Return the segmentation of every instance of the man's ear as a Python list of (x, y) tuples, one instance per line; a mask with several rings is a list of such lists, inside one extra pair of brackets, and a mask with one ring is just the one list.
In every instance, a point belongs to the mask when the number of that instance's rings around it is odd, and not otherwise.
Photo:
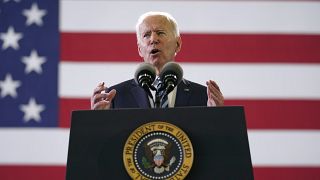
[(177, 53), (181, 50), (182, 42), (180, 35), (178, 38), (177, 36), (176, 48), (175, 52)]
[(143, 56), (141, 52), (140, 44), (138, 43), (137, 42), (138, 52), (141, 58), (142, 57), (143, 59)]

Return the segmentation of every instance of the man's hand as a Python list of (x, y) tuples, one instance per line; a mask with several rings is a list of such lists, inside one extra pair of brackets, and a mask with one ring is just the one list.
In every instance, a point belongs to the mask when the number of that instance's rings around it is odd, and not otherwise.
[(207, 95), (208, 97), (207, 106), (223, 106), (224, 104), (224, 98), (222, 94), (218, 85), (214, 81), (210, 80), (206, 82), (207, 86)]
[(104, 82), (100, 83), (98, 85), (94, 90), (93, 94), (91, 98), (91, 109), (93, 110), (110, 109), (111, 103), (116, 94), (116, 90), (112, 90), (108, 93), (105, 92), (106, 88), (107, 89), (104, 85)]

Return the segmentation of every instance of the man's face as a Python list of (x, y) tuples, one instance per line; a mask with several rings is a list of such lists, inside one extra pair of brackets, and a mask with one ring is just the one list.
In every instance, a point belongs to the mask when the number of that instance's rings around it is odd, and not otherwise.
[(174, 30), (172, 24), (163, 16), (148, 16), (142, 23), (139, 28), (140, 32), (139, 36), (140, 40), (138, 42), (138, 46), (139, 56), (143, 57), (144, 61), (150, 63), (155, 66), (158, 72), (159, 73), (164, 65), (165, 64), (170, 61), (173, 61), (176, 53), (180, 50), (181, 46), (181, 38), (174, 35)]

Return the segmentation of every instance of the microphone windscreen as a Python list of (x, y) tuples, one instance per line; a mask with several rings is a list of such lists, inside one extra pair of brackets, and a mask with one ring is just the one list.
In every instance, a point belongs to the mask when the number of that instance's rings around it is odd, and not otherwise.
[(183, 70), (179, 64), (174, 62), (169, 62), (165, 64), (159, 76), (160, 76), (161, 79), (164, 79), (166, 75), (170, 74), (174, 74), (177, 78), (177, 83), (176, 85), (180, 83), (183, 77)]
[(139, 64), (138, 68), (136, 70), (134, 75), (134, 79), (137, 84), (142, 85), (139, 83), (141, 83), (139, 79), (140, 79), (140, 76), (146, 74), (150, 76), (151, 77), (150, 81), (152, 81), (151, 83), (153, 82), (156, 76), (156, 71), (154, 67), (149, 63), (144, 62), (140, 64)]

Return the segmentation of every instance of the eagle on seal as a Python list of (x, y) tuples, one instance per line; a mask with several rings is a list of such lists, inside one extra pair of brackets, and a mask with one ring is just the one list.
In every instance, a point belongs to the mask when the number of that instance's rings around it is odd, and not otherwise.
[(177, 159), (173, 156), (169, 159), (170, 152), (172, 147), (172, 143), (160, 138), (156, 138), (151, 140), (144, 145), (146, 158), (144, 155), (142, 158), (142, 163), (145, 169), (153, 169), (154, 173), (159, 174), (160, 174), (166, 171), (170, 171), (170, 167), (176, 160)]

